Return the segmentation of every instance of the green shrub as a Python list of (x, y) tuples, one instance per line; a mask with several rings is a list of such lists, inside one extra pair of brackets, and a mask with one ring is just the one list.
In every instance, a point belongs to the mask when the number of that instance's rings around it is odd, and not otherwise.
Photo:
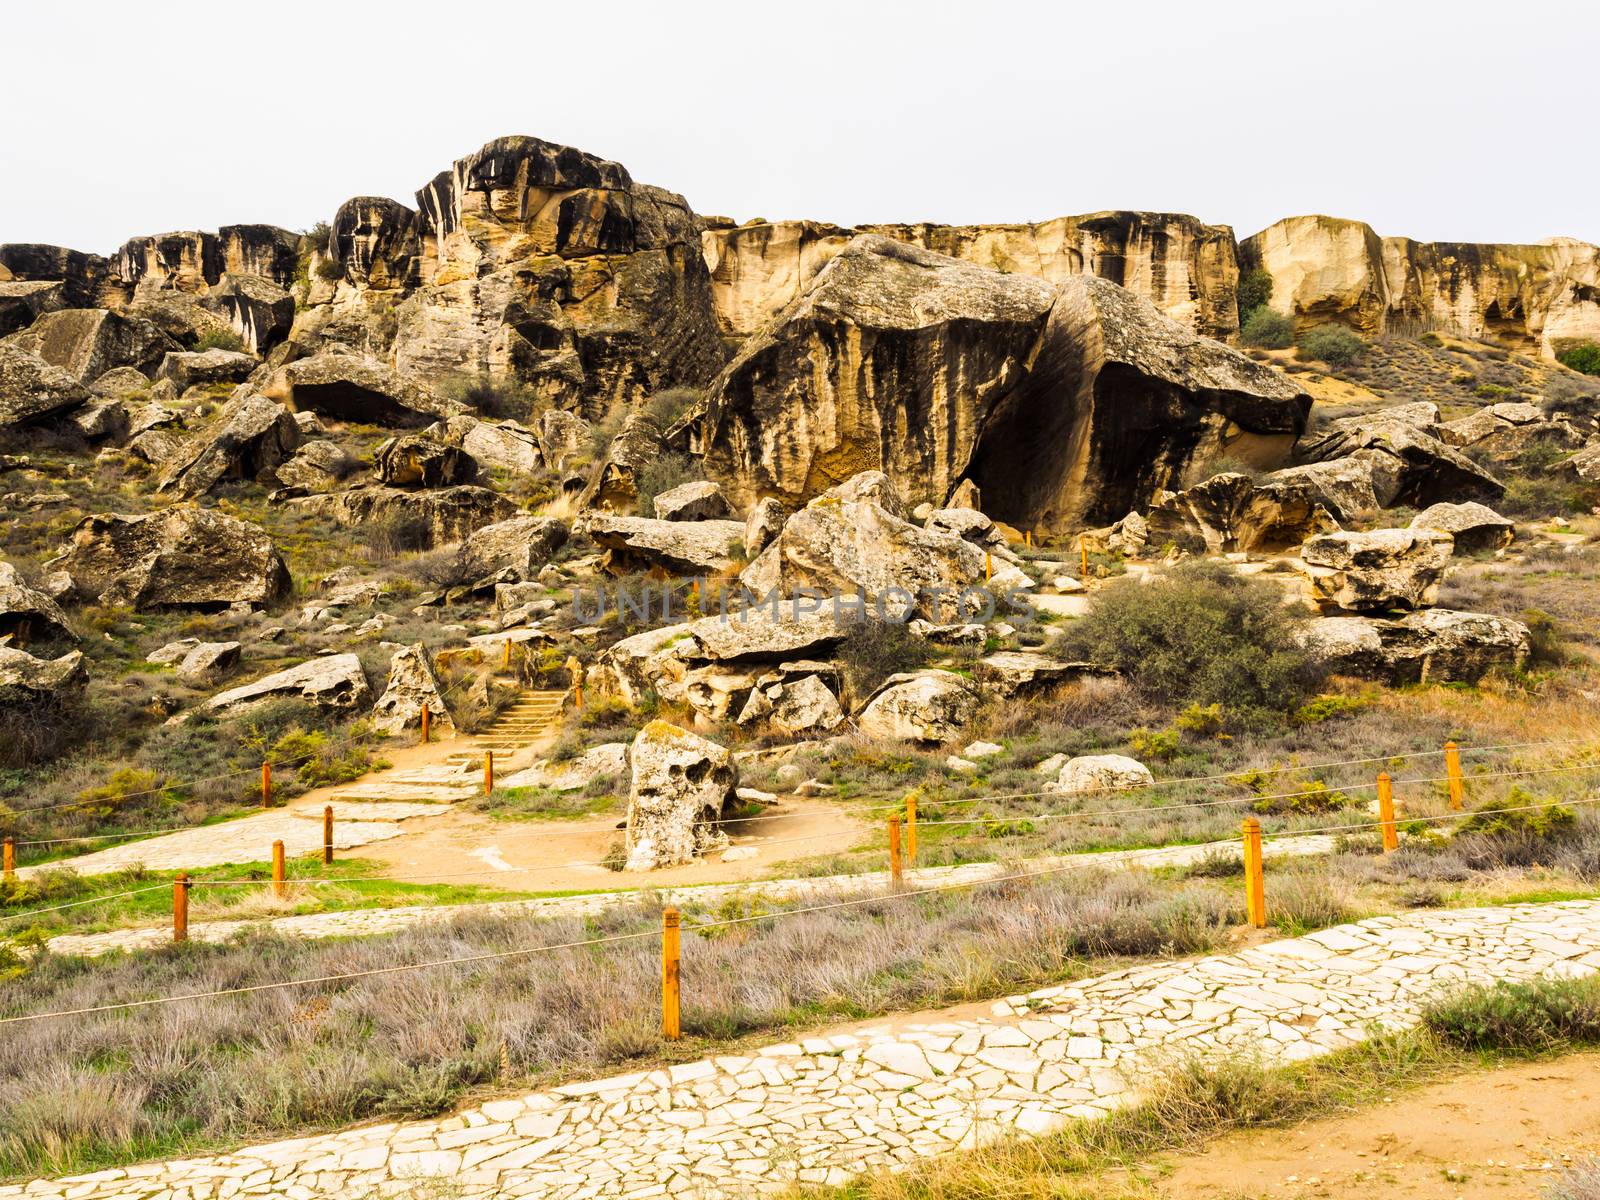
[(322, 257), (315, 268), (317, 276), (327, 282), (336, 282), (344, 278), (344, 268), (342, 262), (332, 257)]
[(1552, 978), (1513, 983), (1503, 981), (1461, 990), (1429, 1004), (1423, 1011), (1424, 1025), (1442, 1039), (1468, 1050), (1539, 1051), (1569, 1044), (1600, 1042), (1600, 976), (1591, 975), (1578, 978)]
[(1528, 664), (1534, 666), (1559, 666), (1567, 662), (1569, 656), (1564, 646), (1564, 639), (1558, 623), (1550, 614), (1539, 609), (1527, 609), (1520, 616), (1529, 629), (1531, 646)]
[(455, 392), (463, 402), (480, 414), (493, 419), (527, 421), (536, 415), (537, 399), (529, 390), (517, 383), (493, 379), (487, 376), (479, 376), (473, 379), (457, 382), (446, 391)]
[(331, 240), (331, 227), (327, 221), (318, 221), (309, 229), (302, 234), (304, 250), (326, 254)]
[(906, 625), (896, 622), (869, 620), (853, 625), (848, 636), (840, 643), (835, 658), (840, 665), (851, 695), (858, 701), (863, 700), (891, 675), (917, 669), (928, 663), (933, 651), (929, 643), (913, 634)]
[(245, 352), (246, 346), (241, 336), (231, 329), (212, 329), (201, 334), (195, 344), (195, 350), (200, 351), (219, 349), (236, 352)]
[(1217, 735), (1223, 730), (1225, 722), (1221, 704), (1201, 705), (1197, 703), (1190, 705), (1182, 711), (1174, 721), (1174, 725), (1177, 730), (1200, 737)]
[(640, 516), (655, 517), (654, 500), (656, 496), (686, 483), (704, 479), (704, 474), (697, 464), (685, 455), (670, 452), (661, 454), (643, 468), (636, 476), (637, 509)]
[(1293, 723), (1301, 725), (1316, 724), (1340, 717), (1353, 715), (1370, 707), (1372, 702), (1368, 697), (1355, 697), (1337, 694), (1315, 696), (1293, 714)]
[(1557, 361), (1568, 368), (1586, 375), (1600, 375), (1600, 344), (1593, 341), (1585, 341), (1556, 352)]
[(1505, 799), (1473, 812), (1456, 828), (1456, 837), (1468, 835), (1515, 836), (1546, 840), (1568, 836), (1577, 829), (1577, 816), (1571, 808), (1552, 802), (1541, 802), (1520, 787), (1513, 787)]
[(1178, 733), (1172, 730), (1154, 731), (1143, 728), (1131, 730), (1128, 736), (1128, 743), (1134, 755), (1140, 759), (1157, 760), (1166, 760), (1175, 757), (1180, 749), (1180, 739)]
[(1073, 654), (1123, 674), (1147, 698), (1176, 706), (1217, 704), (1239, 715), (1286, 714), (1299, 708), (1318, 680), (1318, 673), (1294, 637), (1303, 618), (1283, 605), (1280, 591), (1269, 583), (1239, 575), (1224, 564), (1196, 560), (1144, 583), (1120, 579), (1093, 595), (1087, 614), (1069, 628), (1065, 636)]
[(1365, 342), (1351, 331), (1341, 326), (1324, 325), (1309, 331), (1300, 338), (1297, 355), (1302, 358), (1319, 360), (1333, 367), (1348, 366), (1359, 358), (1366, 348)]
[(1293, 344), (1294, 326), (1292, 318), (1262, 306), (1250, 314), (1241, 327), (1240, 340), (1243, 345), (1268, 349), (1284, 349)]
[(1258, 267), (1246, 272), (1240, 279), (1237, 292), (1237, 308), (1242, 324), (1257, 311), (1270, 303), (1273, 287), (1273, 281), (1270, 273), (1263, 268)]

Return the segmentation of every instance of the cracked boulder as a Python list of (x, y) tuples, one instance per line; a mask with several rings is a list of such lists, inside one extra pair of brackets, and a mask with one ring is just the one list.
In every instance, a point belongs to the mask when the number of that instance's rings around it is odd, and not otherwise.
[(1455, 545), (1450, 534), (1436, 529), (1414, 528), (1324, 534), (1308, 540), (1300, 549), (1302, 572), (1310, 582), (1313, 599), (1325, 609), (1363, 612), (1423, 608), (1434, 603)]
[(1046, 791), (1056, 794), (1075, 795), (1133, 790), (1151, 785), (1155, 779), (1146, 765), (1126, 756), (1110, 754), (1073, 757), (1061, 766), (1056, 779), (1046, 786)]
[(116, 367), (131, 366), (149, 376), (175, 344), (154, 323), (101, 309), (65, 309), (45, 314), (25, 330), (6, 339), (8, 344), (63, 370), (78, 383), (87, 385)]
[(1315, 534), (1338, 531), (1339, 524), (1321, 502), (1318, 490), (1305, 481), (1278, 479), (1257, 483), (1245, 474), (1224, 472), (1181, 492), (1161, 494), (1145, 515), (1147, 544), (1157, 547), (1174, 544), (1178, 549), (1199, 554), (1279, 550), (1299, 545)]
[(1358, 464), (1368, 472), (1378, 505), (1385, 507), (1404, 505), (1423, 507), (1437, 502), (1494, 501), (1504, 493), (1504, 484), (1440, 438), (1437, 406), (1424, 402), (1337, 420), (1297, 448), (1298, 457), (1305, 463), (1329, 463), (1365, 452)]
[(578, 528), (606, 552), (606, 569), (616, 574), (655, 567), (677, 575), (714, 575), (732, 566), (744, 535), (744, 523), (736, 521), (672, 521), (596, 512), (583, 519)]
[(630, 749), (631, 780), (626, 828), (626, 871), (641, 871), (686, 864), (727, 843), (718, 825), (737, 786), (738, 772), (728, 749), (661, 720), (653, 720), (637, 733)]
[(245, 711), (267, 702), (285, 699), (298, 699), (328, 711), (348, 713), (364, 712), (372, 703), (372, 694), (358, 656), (352, 653), (314, 657), (305, 662), (213, 696), (204, 705), (205, 710), (215, 713)]
[(568, 539), (567, 525), (555, 517), (523, 515), (482, 527), (469, 535), (464, 547), (473, 569), (481, 575), (493, 575), (509, 569), (520, 582), (531, 582)]
[(1308, 622), (1299, 635), (1304, 648), (1328, 670), (1397, 685), (1422, 682), (1476, 682), (1492, 670), (1519, 671), (1531, 652), (1531, 634), (1527, 626), (1511, 618), (1434, 608), (1411, 613), (1397, 619), (1350, 616), (1327, 616)]
[(1456, 549), (1468, 552), (1492, 552), (1510, 545), (1514, 537), (1513, 523), (1487, 506), (1473, 502), (1461, 504), (1440, 503), (1430, 506), (1412, 519), (1410, 528), (1439, 530), (1452, 535)]
[(689, 522), (722, 519), (730, 515), (729, 507), (719, 485), (708, 480), (686, 483), (657, 494), (652, 501), (654, 517), (663, 520)]
[(396, 649), (391, 659), (390, 671), (385, 689), (373, 706), (370, 719), (375, 729), (394, 737), (420, 729), (422, 706), (428, 705), (431, 727), (443, 735), (453, 734), (454, 726), (426, 648), (421, 642)]
[(8, 645), (0, 645), (0, 707), (29, 707), (52, 701), (79, 690), (88, 681), (82, 651), (73, 651), (54, 659), (41, 659)]
[(914, 742), (924, 744), (942, 744), (954, 740), (977, 714), (983, 697), (965, 677), (938, 668), (892, 675), (869, 696), (856, 718), (860, 732), (871, 738)]
[(9, 430), (49, 420), (83, 406), (92, 399), (92, 393), (65, 371), (18, 347), (0, 341), (0, 430)]
[(458, 447), (481, 465), (514, 473), (531, 474), (542, 469), (544, 459), (537, 435), (531, 430), (516, 421), (491, 422), (465, 415), (451, 418), (428, 428), (425, 433), (450, 446)]
[(473, 482), (477, 476), (477, 464), (470, 454), (459, 448), (420, 434), (389, 438), (379, 445), (374, 453), (375, 471), (380, 482), (391, 487), (432, 489)]
[(300, 432), (289, 409), (261, 395), (248, 394), (230, 402), (223, 408), (218, 425), (210, 432), (200, 435), (187, 451), (166, 464), (158, 490), (175, 492), (188, 499), (203, 495), (224, 480), (254, 480), (267, 475), (291, 458), (300, 442)]
[[(775, 732), (795, 738), (822, 737), (834, 731), (847, 720), (837, 698), (838, 674), (835, 668), (820, 663), (787, 663), (755, 680), (737, 720), (740, 725), (762, 720)], [(825, 681), (829, 676), (834, 680), (833, 688)]]
[(358, 528), (375, 524), (387, 524), (406, 549), (426, 550), (463, 540), (476, 530), (517, 515), (517, 507), (511, 500), (489, 489), (467, 485), (416, 492), (378, 486), (363, 487), (335, 493), (288, 498), (289, 507), (326, 516), (342, 528)]
[(34, 642), (78, 639), (60, 606), (47, 594), (29, 585), (11, 563), (0, 561), (0, 637), (9, 637), (13, 646), (22, 647)]
[(192, 386), (238, 383), (248, 378), (260, 364), (251, 354), (215, 348), (203, 351), (176, 351), (165, 354), (156, 372), (156, 378), (170, 380), (180, 394)]

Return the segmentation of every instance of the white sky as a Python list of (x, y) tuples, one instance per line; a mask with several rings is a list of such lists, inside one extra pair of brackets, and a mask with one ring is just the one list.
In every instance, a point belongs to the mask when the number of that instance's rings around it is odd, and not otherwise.
[(1074, 3), (812, 1), (787, 4), (607, 0), (507, 3), (132, 3), (7, 4), (0, 53), (0, 241), (40, 241), (107, 253), (131, 235), (259, 221), (304, 229), (354, 194), (388, 194), (413, 205), (415, 189), (493, 136), (524, 132), (622, 161), (637, 179), (681, 191), (701, 213), (839, 221), (1009, 222), (1114, 208), (1187, 212), (1247, 235), (1283, 216), (1315, 211), (1367, 220), (1381, 233), (1437, 240), (1530, 241), (1558, 234), (1600, 241), (1597, 63), (1600, 5), (1559, 0), (1412, 2), (1402, 0)]

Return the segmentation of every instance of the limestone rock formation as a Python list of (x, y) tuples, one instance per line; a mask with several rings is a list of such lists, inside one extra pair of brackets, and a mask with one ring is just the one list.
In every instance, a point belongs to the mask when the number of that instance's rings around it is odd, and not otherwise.
[(1325, 608), (1352, 611), (1378, 611), (1397, 608), (1416, 609), (1433, 604), (1455, 546), (1451, 534), (1432, 528), (1412, 528), (1324, 534), (1311, 538), (1301, 548), (1300, 555), (1315, 601)]
[(30, 326), (42, 314), (66, 307), (64, 283), (57, 281), (0, 281), (0, 338)]
[(11, 646), (22, 647), (38, 641), (78, 640), (60, 606), (49, 595), (29, 585), (12, 563), (0, 561), (0, 637), (9, 637)]
[(820, 737), (831, 733), (844, 723), (845, 716), (834, 690), (824, 680), (818, 664), (782, 664), (777, 670), (756, 680), (737, 719), (741, 725), (764, 720), (773, 731), (793, 737)]
[(363, 196), (350, 199), (339, 207), (330, 226), (328, 256), (341, 267), (343, 279), (356, 286), (376, 291), (407, 290), (420, 283), (422, 244), (417, 212), (394, 200), (382, 197)]
[(0, 645), (0, 707), (30, 707), (60, 698), (80, 688), (88, 680), (82, 651), (72, 651), (53, 660), (41, 659), (8, 645)]
[(1034, 278), (986, 270), (879, 237), (862, 236), (837, 255), (767, 329), (749, 340), (684, 428), (690, 444), (741, 501), (761, 493), (799, 502), (864, 469), (884, 470), (910, 500), (940, 506), (965, 478), (979, 487), (990, 514), (1020, 527), (1041, 528), (1120, 515), (1175, 479), (1194, 459), (1246, 451), (1268, 460), (1284, 456), (1303, 426), (1310, 399), (1279, 373), (1167, 320), (1127, 291), (1103, 280), (1072, 276), (1056, 287)]
[(626, 871), (640, 871), (689, 863), (727, 840), (717, 827), (737, 785), (738, 773), (729, 750), (666, 722), (655, 719), (635, 736), (629, 754), (631, 773), (626, 839)]
[(109, 302), (108, 287), (115, 295), (110, 281), (111, 263), (103, 257), (51, 245), (14, 243), (0, 245), (0, 282), (59, 282), (62, 286), (62, 297), (66, 307), (89, 308)]
[(420, 729), (422, 705), (428, 705), (431, 727), (445, 737), (454, 732), (454, 726), (426, 647), (421, 642), (397, 648), (392, 657), (387, 685), (373, 707), (370, 719), (375, 729), (393, 736), (401, 736)]
[(459, 447), (483, 466), (524, 474), (536, 472), (543, 466), (544, 459), (537, 435), (525, 426), (515, 421), (490, 422), (469, 416), (458, 416), (430, 427), (423, 433), (451, 446)]
[(282, 557), (262, 528), (217, 511), (181, 505), (142, 516), (99, 515), (83, 518), (60, 555), (45, 565), (69, 573), (79, 594), (109, 604), (126, 604), (140, 611), (164, 608), (195, 608), (212, 612), (236, 604), (267, 607), (286, 596), (291, 580)]
[(7, 338), (6, 343), (61, 369), (85, 386), (115, 367), (131, 366), (147, 374), (153, 372), (167, 352), (176, 348), (168, 337), (153, 323), (101, 309), (65, 309), (45, 314), (28, 328)]
[(1169, 543), (1184, 551), (1215, 554), (1240, 551), (1277, 550), (1299, 545), (1314, 534), (1338, 531), (1339, 524), (1322, 504), (1319, 490), (1303, 479), (1271, 478), (1258, 483), (1242, 473), (1223, 473), (1178, 493), (1160, 494), (1145, 516), (1148, 542), (1159, 548)]
[(1154, 781), (1153, 775), (1145, 765), (1132, 758), (1120, 755), (1109, 754), (1074, 757), (1063, 764), (1055, 780), (1046, 786), (1046, 791), (1059, 794), (1078, 795), (1131, 790), (1151, 785)]
[(781, 502), (770, 496), (759, 501), (751, 508), (745, 524), (744, 543), (746, 554), (751, 558), (758, 556), (781, 530), (789, 514)]
[(1187, 215), (1138, 212), (1102, 212), (1057, 218), (1034, 225), (945, 226), (925, 224), (864, 226), (851, 229), (810, 221), (750, 222), (740, 225), (709, 221), (702, 238), (718, 319), (726, 332), (744, 337), (756, 331), (795, 298), (823, 266), (858, 234), (881, 235), (981, 266), (1058, 282), (1075, 275), (1099, 276), (1127, 288), (1172, 319), (1205, 336), (1228, 340), (1239, 329), (1235, 299), (1238, 271), (1232, 231), (1224, 226), (1208, 226)]
[(251, 352), (262, 356), (287, 339), (297, 313), (294, 297), (285, 287), (257, 275), (225, 273), (202, 301), (202, 305), (222, 316)]
[(194, 441), (186, 452), (167, 463), (158, 489), (191, 498), (203, 495), (225, 479), (256, 480), (284, 464), (294, 453), (300, 442), (300, 431), (288, 409), (264, 396), (248, 393), (230, 402), (223, 410), (216, 428)]
[(653, 513), (656, 518), (671, 521), (700, 521), (722, 519), (729, 516), (729, 507), (719, 485), (708, 481), (686, 483), (657, 494), (653, 499)]
[(138, 301), (170, 291), (194, 294), (205, 294), (227, 274), (259, 276), (282, 288), (292, 285), (299, 258), (300, 235), (278, 227), (256, 224), (223, 226), (214, 233), (203, 231), (181, 231), (132, 238), (119, 249), (115, 266), (117, 278), (131, 300)]
[(1419, 682), (1476, 682), (1492, 669), (1520, 670), (1531, 650), (1531, 633), (1522, 622), (1492, 615), (1433, 608), (1390, 619), (1354, 616), (1327, 616), (1309, 622), (1301, 635), (1306, 648), (1330, 670), (1398, 685)]
[(560, 792), (568, 792), (583, 789), (597, 779), (621, 780), (629, 775), (628, 745), (624, 743), (604, 743), (587, 749), (573, 759), (557, 762), (541, 760), (522, 770), (506, 776), (497, 782), (499, 787), (509, 790), (520, 788), (540, 788)]
[(180, 680), (196, 686), (206, 686), (214, 683), (237, 667), (241, 659), (242, 645), (237, 641), (197, 643), (190, 646), (176, 664), (175, 673)]
[(1043, 654), (1023, 651), (998, 651), (982, 657), (976, 665), (974, 675), (986, 692), (1005, 698), (1035, 692), (1097, 670), (1091, 663), (1059, 660)]
[(1411, 528), (1440, 530), (1452, 535), (1456, 549), (1471, 552), (1491, 552), (1510, 545), (1514, 536), (1513, 523), (1486, 506), (1477, 503), (1451, 504), (1440, 503), (1431, 506), (1412, 519)]
[(421, 434), (415, 434), (388, 439), (377, 447), (374, 453), (375, 472), (380, 482), (391, 487), (412, 488), (437, 488), (473, 482), (477, 477), (477, 464), (470, 454), (456, 447)]
[(517, 508), (511, 500), (486, 488), (464, 485), (416, 492), (378, 486), (354, 488), (336, 493), (290, 498), (288, 504), (303, 511), (324, 514), (344, 529), (403, 522), (420, 550), (461, 541), (477, 529), (516, 516)]
[(509, 570), (521, 581), (531, 582), (567, 540), (569, 532), (565, 523), (554, 517), (523, 515), (481, 527), (470, 534), (464, 544), (465, 553), (476, 571), (486, 576)]
[(359, 463), (337, 443), (326, 439), (314, 439), (301, 444), (293, 454), (276, 468), (274, 475), (281, 486), (301, 493), (329, 491), (337, 487), (359, 469)]
[(374, 359), (351, 354), (325, 352), (287, 364), (262, 392), (299, 409), (312, 411), (332, 418), (386, 426), (416, 427), (465, 412), (463, 405), (439, 396)]
[(641, 472), (660, 457), (663, 451), (660, 428), (645, 412), (633, 412), (626, 418), (620, 431), (611, 441), (604, 457), (594, 468), (578, 500), (578, 507), (621, 513), (634, 513), (638, 502), (637, 478)]
[(300, 664), (217, 694), (209, 699), (204, 706), (209, 712), (238, 712), (265, 702), (289, 698), (302, 699), (323, 709), (340, 712), (363, 712), (372, 704), (372, 694), (358, 656), (354, 652), (316, 657)]
[(252, 355), (221, 349), (212, 349), (198, 352), (190, 351), (169, 352), (164, 355), (155, 373), (158, 379), (169, 379), (180, 393), (191, 386), (239, 382), (249, 377), (259, 364)]
[(1426, 506), (1437, 502), (1493, 501), (1505, 492), (1500, 480), (1437, 437), (1437, 409), (1431, 403), (1397, 407), (1374, 414), (1340, 419), (1297, 448), (1297, 456), (1307, 463), (1333, 463), (1346, 459), (1340, 469), (1366, 472), (1377, 503), (1384, 508), (1396, 505)]
[(555, 471), (566, 471), (583, 452), (591, 437), (591, 425), (577, 414), (555, 409), (544, 412), (539, 419), (537, 436), (544, 463)]
[(946, 743), (956, 738), (976, 714), (982, 702), (981, 694), (962, 676), (950, 671), (929, 669), (892, 675), (867, 699), (856, 719), (861, 732), (869, 737), (932, 744)]
[(734, 562), (733, 552), (742, 542), (744, 523), (736, 521), (676, 521), (595, 513), (583, 519), (579, 528), (598, 545), (607, 550), (606, 568), (618, 573), (639, 569), (659, 568), (681, 575), (714, 574), (729, 568)]
[(0, 430), (8, 430), (47, 420), (82, 406), (90, 400), (91, 393), (68, 373), (13, 345), (0, 341)]

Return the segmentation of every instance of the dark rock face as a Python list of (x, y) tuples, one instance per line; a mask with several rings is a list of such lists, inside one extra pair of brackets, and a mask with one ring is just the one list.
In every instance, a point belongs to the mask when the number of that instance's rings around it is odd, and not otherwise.
[(257, 354), (264, 354), (288, 337), (295, 316), (295, 302), (292, 294), (281, 286), (259, 276), (226, 273), (204, 298), (204, 305), (224, 316), (250, 349)]
[(165, 608), (193, 608), (212, 612), (239, 603), (266, 607), (286, 597), (291, 583), (286, 564), (266, 533), (259, 527), (215, 511), (184, 505), (143, 516), (100, 515), (84, 518), (61, 554), (46, 566), (69, 573), (80, 595), (107, 603), (126, 604), (140, 611)]
[(300, 433), (292, 415), (285, 407), (259, 395), (249, 394), (230, 402), (223, 411), (220, 425), (168, 466), (159, 488), (192, 498), (205, 493), (225, 479), (257, 479), (289, 460), (300, 443)]
[(420, 259), (422, 248), (417, 212), (389, 198), (365, 196), (346, 201), (337, 211), (330, 227), (329, 255), (342, 266), (344, 279), (355, 285), (376, 290), (414, 288), (420, 280)]
[(168, 337), (153, 323), (100, 309), (66, 309), (46, 314), (27, 329), (8, 338), (8, 343), (60, 368), (85, 385), (114, 368), (128, 365), (150, 375), (167, 352), (176, 348)]
[(0, 430), (7, 430), (49, 419), (84, 405), (91, 399), (91, 392), (67, 372), (16, 346), (0, 341)]
[(299, 234), (269, 225), (223, 225), (216, 233), (196, 231), (175, 232), (131, 239), (118, 250), (115, 273), (134, 300), (169, 290), (202, 294), (221, 281), (225, 273), (259, 276), (284, 289), (292, 283), (298, 261)]
[(990, 515), (1018, 526), (1040, 528), (1116, 519), (1177, 480), (1191, 463), (1246, 448), (1258, 458), (1284, 458), (1305, 423), (1311, 400), (1282, 375), (1161, 316), (1152, 306), (1102, 278), (1071, 277), (1060, 283), (990, 271), (880, 237), (863, 236), (837, 255), (768, 329), (752, 338), (713, 385), (708, 400), (680, 432), (741, 502), (770, 494), (796, 504), (863, 470), (884, 470), (912, 501), (941, 505), (963, 480), (977, 484)]
[(289, 499), (289, 504), (296, 509), (325, 515), (344, 528), (404, 522), (407, 528), (399, 531), (409, 544), (406, 548), (427, 549), (463, 540), (474, 531), (518, 515), (515, 503), (486, 488), (465, 485), (418, 492), (380, 486), (355, 488), (342, 492)]
[(45, 312), (54, 311), (66, 306), (64, 282), (59, 281), (0, 281), (0, 337), (25, 328)]
[(19, 281), (60, 281), (63, 285), (63, 299), (65, 307), (84, 308), (93, 307), (104, 302), (104, 293), (111, 276), (111, 264), (103, 257), (55, 246), (39, 244), (0, 244), (0, 282)]
[(477, 465), (474, 459), (462, 449), (422, 435), (408, 435), (403, 437), (388, 439), (376, 449), (374, 457), (377, 476), (381, 482), (392, 487), (415, 488), (435, 488), (470, 482), (477, 477)]

